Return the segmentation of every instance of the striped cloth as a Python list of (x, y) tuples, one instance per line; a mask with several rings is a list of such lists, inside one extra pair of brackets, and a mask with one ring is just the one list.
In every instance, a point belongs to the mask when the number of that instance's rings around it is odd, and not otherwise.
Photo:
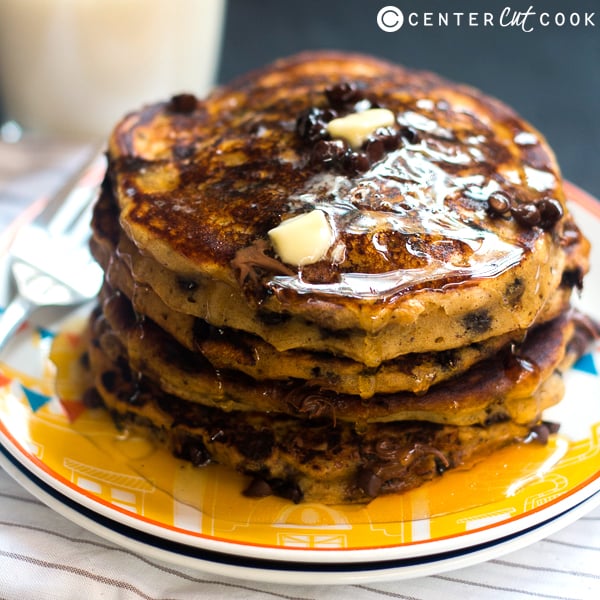
[(189, 600), (197, 598), (255, 600), (283, 599), (288, 600), (331, 600), (340, 598), (356, 600), (398, 599), (405, 600), (462, 600), (470, 598), (481, 600), (515, 599), (596, 600), (600, 597), (600, 506), (559, 532), (526, 548), (482, 564), (428, 577), (393, 582), (336, 586), (296, 586), (257, 583), (207, 574), (150, 559), (110, 543), (58, 515), (36, 499), (0, 470), (0, 597), (4, 600), (80, 600), (84, 597), (96, 599)]
[[(261, 583), (207, 574), (151, 559), (108, 542), (60, 516), (31, 495), (0, 469), (0, 600), (55, 600), (108, 599), (183, 600), (200, 598), (257, 600), (261, 599), (312, 600), (352, 599), (369, 600), (392, 598), (407, 600), (462, 600), (474, 598), (481, 600), (515, 599), (598, 600), (600, 596), (600, 508), (595, 509), (559, 532), (526, 548), (478, 565), (422, 578), (373, 584), (301, 586)], [(81, 159), (76, 148), (54, 147), (30, 147), (21, 143), (14, 148), (0, 143), (0, 242), (8, 224), (38, 194), (40, 185), (47, 190), (65, 178)], [(31, 172), (43, 164), (60, 165), (31, 177)], [(36, 156), (40, 165), (31, 162)]]

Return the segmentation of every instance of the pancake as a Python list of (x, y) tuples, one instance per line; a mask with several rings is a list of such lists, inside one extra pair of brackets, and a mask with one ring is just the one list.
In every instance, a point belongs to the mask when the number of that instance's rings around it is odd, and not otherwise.
[(91, 250), (105, 272), (105, 282), (89, 330), (89, 357), (96, 393), (119, 426), (154, 437), (176, 455), (198, 466), (215, 461), (249, 476), (248, 496), (275, 494), (291, 499), (330, 503), (364, 502), (379, 495), (410, 490), (454, 468), (466, 468), (507, 444), (545, 440), (556, 427), (544, 423), (543, 411), (561, 401), (564, 391), (562, 376), (599, 328), (570, 309), (572, 290), (581, 288), (588, 269), (589, 245), (569, 212), (556, 159), (543, 136), (508, 107), (474, 89), (362, 55), (315, 51), (284, 59), (219, 88), (202, 101), (187, 93), (132, 111), (117, 124), (108, 143), (108, 168), (93, 218)]
[[(96, 387), (104, 403), (120, 428), (154, 438), (179, 457), (201, 467), (213, 461), (228, 466), (252, 478), (245, 491), (247, 495), (259, 497), (274, 494), (295, 501), (318, 502), (328, 504), (366, 502), (379, 495), (407, 491), (439, 476), (448, 469), (469, 466), (510, 443), (530, 441), (547, 436), (547, 427), (540, 423), (522, 425), (507, 421), (483, 427), (478, 426), (462, 427), (410, 421), (367, 425), (359, 433), (351, 424), (319, 419), (307, 422), (277, 414), (258, 412), (225, 412), (170, 396), (145, 379), (134, 381), (123, 364), (112, 362), (103, 352), (98, 344), (90, 345), (91, 366), (97, 374)], [(111, 377), (99, 375), (111, 372)]]
[(429, 389), (426, 394), (403, 393), (377, 394), (366, 400), (359, 396), (330, 391), (301, 380), (271, 381), (256, 381), (232, 370), (217, 370), (201, 355), (187, 351), (149, 319), (137, 319), (128, 301), (121, 293), (109, 294), (93, 331), (105, 354), (130, 366), (133, 379), (148, 378), (164, 391), (184, 400), (224, 410), (278, 412), (305, 419), (328, 418), (333, 421), (348, 421), (355, 423), (386, 421), (418, 420), (457, 425), (487, 424), (510, 419), (518, 423), (535, 422), (543, 411), (561, 400), (564, 389), (560, 372), (568, 366), (571, 356), (565, 357), (567, 345), (573, 334), (573, 324), (569, 314), (533, 330), (518, 348), (509, 345), (492, 358), (477, 364), (465, 373)]
[[(165, 304), (149, 285), (135, 281), (128, 264), (117, 249), (119, 232), (110, 200), (103, 196), (95, 208), (93, 252), (105, 270), (109, 284), (124, 293), (133, 303), (136, 313), (147, 316), (163, 328), (188, 350), (199, 351), (216, 369), (236, 369), (257, 380), (276, 379), (305, 379), (312, 385), (343, 393), (358, 394), (365, 399), (377, 393), (389, 393), (404, 390), (422, 394), (431, 386), (462, 373), (475, 363), (491, 356), (509, 343), (521, 341), (526, 332), (519, 330), (447, 351), (418, 353), (401, 356), (372, 367), (347, 358), (328, 353), (319, 346), (317, 352), (298, 350), (279, 351), (260, 337), (224, 327), (215, 327), (196, 317), (175, 311)], [(571, 276), (567, 284), (560, 287), (536, 320), (540, 323), (555, 317), (568, 309), (573, 282)], [(581, 269), (585, 259), (580, 244), (571, 244), (565, 267), (567, 274)], [(273, 328), (282, 326), (273, 323)], [(346, 339), (340, 339), (342, 345)]]
[[(557, 289), (564, 269), (566, 237), (576, 230), (567, 211), (558, 168), (544, 137), (507, 107), (473, 89), (367, 57), (324, 52), (297, 56), (253, 73), (219, 89), (203, 101), (158, 103), (129, 114), (115, 129), (109, 143), (109, 175), (121, 225), (135, 252), (128, 256), (136, 281), (149, 284), (171, 309), (198, 317), (213, 325), (243, 330), (260, 336), (280, 351), (296, 348), (331, 350), (372, 367), (404, 353), (447, 350), (531, 326)], [(324, 257), (302, 267), (283, 262), (271, 244), (268, 232), (289, 218), (316, 210), (322, 213), (333, 233)], [(356, 149), (348, 148), (337, 159), (329, 155), (346, 143), (322, 133), (328, 119), (375, 108), (390, 110), (395, 123)]]

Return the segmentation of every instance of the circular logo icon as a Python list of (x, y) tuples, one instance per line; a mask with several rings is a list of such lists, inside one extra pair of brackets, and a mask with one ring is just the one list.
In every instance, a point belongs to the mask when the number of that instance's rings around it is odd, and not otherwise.
[(378, 11), (377, 18), (377, 24), (380, 29), (385, 32), (394, 32), (399, 30), (403, 26), (404, 20), (403, 12), (397, 6), (390, 5), (382, 8)]

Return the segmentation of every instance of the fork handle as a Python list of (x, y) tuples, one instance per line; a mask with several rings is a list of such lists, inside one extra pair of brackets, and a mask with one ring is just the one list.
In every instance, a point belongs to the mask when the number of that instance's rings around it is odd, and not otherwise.
[(0, 316), (0, 352), (11, 337), (25, 320), (29, 317), (33, 310), (34, 305), (26, 299), (18, 294), (9, 304)]

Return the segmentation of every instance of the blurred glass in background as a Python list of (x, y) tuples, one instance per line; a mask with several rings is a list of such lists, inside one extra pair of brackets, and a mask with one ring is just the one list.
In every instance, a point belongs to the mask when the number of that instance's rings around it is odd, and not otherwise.
[(218, 70), (226, 0), (0, 0), (0, 112), (4, 121), (1, 131), (4, 141), (16, 141), (21, 131), (65, 138), (82, 139), (105, 138), (119, 118), (142, 104), (164, 99), (184, 91), (203, 95), (213, 86)]

